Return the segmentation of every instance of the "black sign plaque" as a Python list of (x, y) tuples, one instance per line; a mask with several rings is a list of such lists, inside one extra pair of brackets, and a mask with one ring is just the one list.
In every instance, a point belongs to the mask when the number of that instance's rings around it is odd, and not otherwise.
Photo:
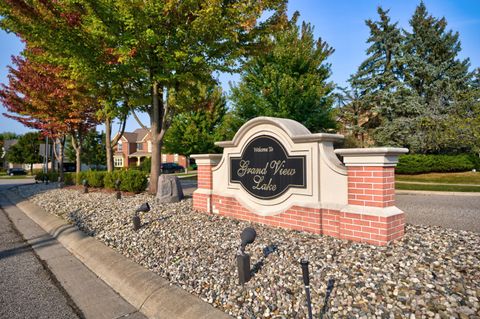
[(283, 145), (276, 139), (270, 136), (263, 135), (254, 138), (246, 145), (242, 153), (241, 157), (234, 157), (230, 158), (230, 183), (239, 183), (248, 193), (257, 198), (266, 200), (277, 198), (286, 192), (290, 187), (301, 188), (306, 188), (306, 170), (305, 168), (306, 156), (289, 156)]

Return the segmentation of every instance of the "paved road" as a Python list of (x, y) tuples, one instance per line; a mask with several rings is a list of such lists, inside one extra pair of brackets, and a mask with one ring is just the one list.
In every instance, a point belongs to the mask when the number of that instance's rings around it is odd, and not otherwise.
[(480, 196), (445, 195), (421, 194), (396, 194), (396, 205), (406, 213), (406, 223), (425, 225), (436, 225), (456, 229), (480, 232)]
[[(68, 296), (52, 277), (51, 273), (45, 269), (31, 248), (13, 226), (11, 222), (6, 215), (4, 210), (0, 208), (0, 318), (77, 318), (81, 317), (75, 306)], [(22, 184), (32, 181), (22, 180), (0, 180), (0, 193), (6, 188), (15, 185), (17, 181)]]

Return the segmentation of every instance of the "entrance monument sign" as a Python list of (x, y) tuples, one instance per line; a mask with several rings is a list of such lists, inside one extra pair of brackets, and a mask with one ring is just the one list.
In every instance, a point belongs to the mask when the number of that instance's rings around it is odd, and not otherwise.
[(242, 126), (231, 141), (217, 142), (224, 149), (223, 154), (206, 154), (192, 155), (198, 165), (198, 189), (193, 193), (194, 208), (198, 210), (275, 226), (321, 234), (379, 245), (384, 245), (393, 240), (402, 237), (404, 232), (404, 213), (394, 206), (394, 168), (400, 155), (409, 151), (401, 148), (334, 149), (334, 144), (343, 141), (342, 135), (321, 133), (312, 134), (302, 124), (288, 119), (260, 117), (251, 120)]
[(246, 146), (241, 157), (237, 158), (232, 157), (230, 160), (230, 182), (235, 183), (240, 183), (246, 191), (256, 198), (265, 199), (273, 199), (283, 194), (288, 188), (293, 187), (306, 188), (305, 156), (289, 156), (282, 144), (273, 137), (264, 135), (253, 138)]

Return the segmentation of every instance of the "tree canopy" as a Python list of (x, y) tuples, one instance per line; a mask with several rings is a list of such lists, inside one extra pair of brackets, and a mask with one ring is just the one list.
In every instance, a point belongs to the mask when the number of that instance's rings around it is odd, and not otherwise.
[[(471, 130), (464, 125), (452, 126), (459, 117), (466, 115), (465, 110), (471, 108), (475, 100), (471, 98), (475, 88), (474, 73), (469, 70), (469, 59), (461, 60), (457, 56), (461, 49), (458, 33), (447, 31), (447, 22), (445, 18), (435, 18), (429, 14), (423, 1), (417, 7), (410, 21), (411, 31), (400, 30), (396, 23), (391, 23), (387, 11), (379, 8), (379, 21), (366, 20), (366, 24), (370, 29), (370, 36), (367, 42), (371, 44), (367, 52), (368, 56), (350, 80), (352, 89), (360, 94), (353, 103), (363, 105), (363, 109), (369, 112), (370, 120), (378, 117), (370, 131), (377, 145), (406, 146), (414, 153), (440, 153), (463, 152), (472, 150), (471, 138), (465, 138)], [(349, 108), (345, 106), (344, 111), (348, 112)]]
[(298, 15), (297, 13), (283, 27), (274, 33), (273, 37), (266, 38), (267, 48), (256, 55), (247, 62), (242, 70), (240, 83), (232, 89), (231, 97), (235, 116), (239, 119), (241, 124), (257, 116), (270, 116), (288, 118), (298, 121), (314, 132), (324, 131), (335, 126), (331, 113), (332, 109), (334, 84), (327, 81), (331, 73), (329, 64), (325, 60), (333, 53), (333, 49), (321, 39), (314, 39), (313, 28), (309, 23), (302, 23), (301, 27), (297, 25)]

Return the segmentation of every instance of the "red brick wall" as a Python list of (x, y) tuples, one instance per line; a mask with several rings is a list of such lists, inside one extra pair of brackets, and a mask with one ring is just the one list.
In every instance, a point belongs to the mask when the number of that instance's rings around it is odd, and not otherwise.
[(394, 180), (394, 167), (384, 167), (366, 166), (364, 167), (348, 167), (348, 204), (355, 205), (375, 207), (383, 207), (394, 206), (395, 185)]
[[(195, 209), (206, 212), (212, 212), (237, 219), (255, 222), (273, 226), (326, 235), (338, 238), (378, 245), (385, 245), (391, 241), (402, 237), (404, 233), (405, 218), (403, 213), (388, 217), (343, 212), (334, 210), (293, 206), (283, 213), (272, 216), (260, 216), (242, 206), (234, 197), (194, 193), (193, 197)], [(384, 208), (394, 205), (394, 167), (348, 167), (348, 204)], [(212, 190), (212, 165), (198, 165), (198, 189)]]

